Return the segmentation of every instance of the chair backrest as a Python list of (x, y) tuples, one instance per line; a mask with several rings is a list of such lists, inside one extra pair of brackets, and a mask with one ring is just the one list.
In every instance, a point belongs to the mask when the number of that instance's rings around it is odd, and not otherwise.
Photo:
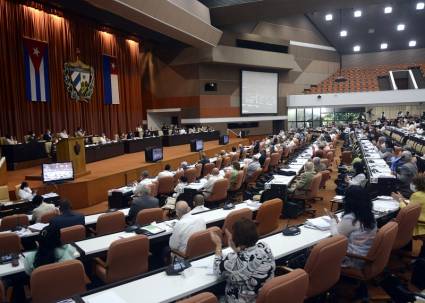
[(33, 271), (31, 275), (30, 282), (32, 302), (35, 303), (52, 303), (86, 292), (85, 277), (85, 273), (83, 265), (79, 260), (68, 260), (67, 261), (40, 266)]
[(240, 153), (239, 152), (235, 152), (232, 157), (231, 160), (231, 162), (239, 161), (240, 155)]
[(59, 215), (58, 211), (54, 210), (55, 211), (50, 211), (41, 215), (40, 218), (40, 223), (49, 223), (51, 219)]
[(16, 214), (8, 216), (2, 218), (0, 227), (0, 231), (11, 230), (18, 226), (28, 226), (29, 224), (29, 220), (27, 215), (23, 214)]
[(206, 163), (204, 166), (203, 172), (203, 176), (205, 176), (211, 173), (211, 171), (217, 166), (213, 163)]
[(235, 183), (230, 185), (229, 190), (232, 191), (236, 191), (240, 189), (242, 185), (244, 176), (244, 171), (242, 170), (241, 169), (238, 173), (238, 175)]
[(98, 217), (96, 224), (96, 233), (98, 236), (120, 232), (124, 230), (126, 226), (124, 213), (120, 211), (115, 211), (117, 212), (112, 212), (103, 214)]
[(288, 158), (290, 150), (288, 147), (286, 147), (283, 149), (283, 153), (282, 157), (286, 159), (287, 158)]
[(20, 200), (19, 191), (21, 184), (17, 184), (16, 186), (15, 184), (15, 196), (17, 200)]
[(7, 254), (15, 253), (17, 254), (21, 252), (22, 250), (21, 242), (20, 238), (16, 233), (10, 232), (3, 232), (5, 233), (0, 233), (0, 255)]
[(261, 236), (269, 233), (273, 231), (278, 227), (279, 223), (279, 219), (282, 213), (283, 201), (280, 199), (277, 198), (263, 202), (257, 212), (256, 218), (258, 235)]
[(329, 162), (329, 165), (333, 165), (332, 164), (334, 160), (334, 152), (330, 151), (328, 152), (327, 153), (327, 158)]
[(196, 174), (196, 178), (200, 178), (202, 173), (202, 166), (204, 166), (200, 163), (196, 163), (198, 164), (195, 164)]
[(321, 181), (322, 177), (322, 173), (318, 173), (314, 175), (310, 184), (309, 190), (306, 195), (307, 200), (308, 199), (312, 199), (314, 197), (316, 197), (320, 188)]
[(262, 171), (263, 173), (267, 173), (268, 172), (271, 160), (271, 158), (269, 157), (267, 157), (264, 162)]
[(346, 165), (351, 165), (352, 159), (352, 152), (350, 151), (343, 151), (341, 157), (341, 162)]
[(218, 300), (215, 296), (215, 295), (209, 292), (204, 292), (199, 294), (198, 294), (189, 298), (179, 301), (176, 302), (180, 303), (218, 303)]
[(227, 238), (225, 232), (226, 228), (230, 232), (232, 232), (233, 224), (237, 221), (242, 218), (252, 219), (252, 215), (253, 215), (252, 211), (248, 208), (242, 208), (244, 209), (235, 210), (230, 212), (225, 219), (222, 228), (223, 238), (223, 242), (226, 246), (227, 244)]
[(274, 278), (267, 281), (260, 290), (257, 298), (256, 303), (280, 303), (284, 301), (294, 303), (300, 303), (304, 302), (305, 295), (306, 295), (309, 283), (309, 278), (306, 272), (302, 269), (295, 269), (295, 270), (287, 274), (280, 276)]
[(256, 170), (251, 176), (247, 176), (245, 181), (247, 184), (251, 183), (255, 183), (260, 175), (262, 174), (262, 169), (260, 168)]
[(310, 282), (307, 294), (308, 298), (318, 295), (326, 291), (336, 284), (340, 277), (341, 271), (341, 263), (347, 252), (348, 241), (346, 237), (342, 235), (338, 235), (320, 241), (317, 245), (314, 246), (303, 269), (308, 273)]
[(230, 166), (231, 162), (231, 157), (229, 156), (225, 156), (227, 157), (224, 157), (222, 165), (223, 167), (227, 167)]
[(68, 227), (64, 228), (61, 228), (60, 231), (61, 242), (63, 245), (72, 243), (83, 240), (86, 238), (86, 231), (85, 226), (81, 225), (75, 225), (73, 226)]
[(116, 240), (110, 246), (107, 255), (107, 265), (106, 282), (110, 283), (141, 274), (148, 270), (149, 240), (145, 235), (137, 235), (132, 237)]
[(215, 181), (215, 182), (213, 186), (211, 195), (209, 195), (206, 199), (206, 201), (211, 202), (219, 201), (223, 200), (227, 198), (227, 191), (229, 187), (229, 179), (225, 178)]
[(190, 168), (186, 170), (185, 169), (184, 175), (186, 176), (188, 184), (189, 183), (191, 183), (196, 181), (197, 171), (195, 168)]
[(398, 224), (398, 229), (397, 236), (394, 243), (393, 250), (399, 249), (405, 246), (412, 240), (413, 232), (416, 226), (418, 220), (421, 213), (421, 205), (418, 203), (410, 203), (405, 208), (401, 208), (395, 220)]
[(174, 185), (174, 187), (178, 184), (181, 177), (182, 176), (184, 175), (184, 171), (182, 170), (177, 170), (174, 175), (173, 179)]
[(221, 230), (218, 226), (214, 226), (202, 231), (196, 232), (189, 237), (187, 244), (185, 255), (186, 258), (189, 259), (205, 255), (211, 253), (215, 251), (215, 245), (211, 239), (210, 232), (215, 232), (218, 236), (222, 236)]
[(140, 211), (137, 215), (136, 220), (136, 224), (143, 225), (150, 224), (153, 222), (159, 222), (163, 221), (163, 212), (161, 208), (150, 208), (148, 209), (144, 209)]
[(320, 162), (325, 165), (326, 168), (329, 167), (329, 160), (327, 159), (321, 159)]
[(218, 156), (215, 164), (215, 167), (219, 169), (221, 168), (221, 163), (222, 165), (223, 158), (219, 156), (219, 158)]
[(330, 172), (327, 170), (325, 170), (321, 172), (321, 177), (320, 188), (325, 188), (327, 180), (331, 179), (330, 178)]
[(271, 159), (269, 166), (274, 167), (278, 165), (280, 158), (280, 154), (275, 152), (273, 153), (272, 153), (270, 157)]
[(164, 194), (169, 194), (173, 192), (174, 190), (174, 181), (173, 176), (163, 176), (158, 178), (158, 193), (159, 195)]
[(0, 186), (0, 201), (10, 201), (9, 192), (8, 186), (6, 185), (2, 185), (4, 186)]
[(376, 235), (372, 245), (367, 255), (368, 260), (369, 259), (373, 261), (366, 263), (362, 270), (364, 277), (368, 280), (375, 277), (383, 271), (389, 260), (390, 255), (397, 235), (398, 229), (398, 223), (394, 222), (389, 222), (380, 228)]

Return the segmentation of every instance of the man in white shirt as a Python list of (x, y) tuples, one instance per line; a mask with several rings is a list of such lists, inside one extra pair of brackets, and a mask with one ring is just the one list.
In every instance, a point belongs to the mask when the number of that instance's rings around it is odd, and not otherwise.
[(211, 171), (211, 175), (207, 176), (207, 181), (204, 185), (203, 187), (204, 193), (203, 193), (205, 197), (209, 197), (212, 193), (213, 188), (216, 181), (224, 178), (218, 173), (220, 172), (219, 169), (215, 168)]
[(197, 194), (193, 199), (193, 203), (195, 207), (189, 212), (193, 215), (194, 214), (195, 214), (206, 211), (210, 210), (210, 209), (204, 206), (205, 200), (203, 195)]
[(66, 129), (64, 129), (59, 133), (59, 137), (62, 139), (67, 139), (69, 137)]
[(180, 252), (184, 254), (186, 251), (187, 242), (191, 235), (198, 231), (202, 231), (206, 229), (206, 222), (199, 216), (194, 216), (190, 214), (190, 208), (186, 201), (179, 201), (176, 205), (176, 214), (179, 220), (175, 225), (171, 236), (169, 241), (169, 245), (171, 250)]
[(146, 170), (144, 170), (141, 174), (138, 185), (150, 185), (152, 183), (152, 179), (149, 178), (149, 172)]
[(159, 172), (158, 176), (157, 177), (159, 178), (169, 176), (174, 176), (173, 171), (172, 173), (170, 164), (166, 164), (163, 171)]
[(40, 222), (41, 216), (44, 214), (52, 212), (58, 212), (57, 208), (52, 204), (44, 202), (43, 197), (39, 195), (35, 195), (32, 201), (36, 205), (38, 206), (33, 210), (32, 217), (35, 222)]

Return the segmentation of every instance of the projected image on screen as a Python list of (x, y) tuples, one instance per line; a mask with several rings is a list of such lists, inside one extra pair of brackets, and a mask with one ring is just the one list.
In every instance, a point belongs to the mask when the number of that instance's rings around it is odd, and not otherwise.
[(277, 114), (278, 84), (278, 73), (248, 71), (242, 71), (241, 92), (241, 114)]
[(152, 160), (154, 161), (158, 161), (163, 159), (163, 152), (162, 148), (155, 148), (154, 150), (153, 148), (152, 155)]
[(48, 182), (59, 182), (69, 180), (73, 180), (74, 176), (73, 171), (73, 167), (72, 162), (64, 162), (66, 163), (61, 163), (43, 164), (42, 168), (42, 172), (43, 182), (47, 183)]

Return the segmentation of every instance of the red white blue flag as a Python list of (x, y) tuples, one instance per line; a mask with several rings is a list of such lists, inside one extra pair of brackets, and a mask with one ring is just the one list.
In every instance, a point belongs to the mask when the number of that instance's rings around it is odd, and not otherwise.
[(103, 75), (104, 97), (104, 104), (120, 104), (119, 95), (118, 72), (118, 68), (116, 58), (105, 55), (103, 55)]
[(27, 100), (33, 101), (40, 101), (45, 102), (50, 100), (50, 86), (48, 68), (48, 44), (40, 41), (25, 38), (23, 39), (24, 45), (25, 78)]

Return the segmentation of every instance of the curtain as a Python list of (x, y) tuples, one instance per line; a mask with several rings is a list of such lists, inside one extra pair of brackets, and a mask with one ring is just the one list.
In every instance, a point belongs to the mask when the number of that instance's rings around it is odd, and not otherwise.
[[(0, 137), (9, 134), (22, 138), (30, 129), (40, 135), (48, 127), (55, 133), (65, 128), (72, 134), (79, 125), (90, 134), (100, 134), (104, 132), (109, 136), (134, 129), (143, 120), (142, 105), (142, 55), (139, 51), (139, 44), (119, 34), (102, 32), (96, 24), (88, 20), (72, 14), (59, 17), (38, 4), (28, 6), (7, 0), (0, 0)], [(25, 90), (23, 43), (23, 37), (47, 42), (49, 55), (50, 102), (31, 102), (26, 99)], [(76, 62), (76, 48), (80, 50), (80, 60), (94, 68), (95, 74), (95, 83), (93, 95), (88, 103), (71, 99), (66, 92), (63, 77), (64, 62)], [(102, 54), (117, 57), (120, 104), (112, 105), (103, 104)]]

